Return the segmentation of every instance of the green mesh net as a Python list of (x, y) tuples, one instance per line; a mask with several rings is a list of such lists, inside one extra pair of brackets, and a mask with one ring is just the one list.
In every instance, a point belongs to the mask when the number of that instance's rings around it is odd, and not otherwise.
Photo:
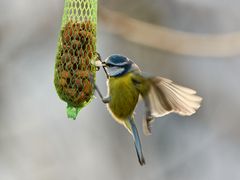
[(96, 36), (97, 14), (97, 0), (65, 0), (64, 11), (62, 21), (61, 30), (59, 36), (56, 59), (55, 68), (54, 82), (57, 92), (59, 96), (63, 101), (67, 102), (67, 113), (69, 118), (75, 119), (78, 113), (86, 104), (90, 102), (93, 94), (93, 86), (90, 80), (90, 74), (95, 78), (95, 74), (96, 70), (91, 62), (95, 59), (96, 55)]

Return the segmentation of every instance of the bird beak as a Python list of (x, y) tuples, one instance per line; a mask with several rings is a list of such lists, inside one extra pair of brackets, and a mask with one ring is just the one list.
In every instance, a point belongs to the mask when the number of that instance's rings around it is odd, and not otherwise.
[(107, 66), (106, 62), (102, 62), (102, 66), (104, 67), (108, 67)]
[(99, 60), (95, 60), (97, 61), (92, 61), (91, 64), (95, 65), (97, 67), (106, 67), (107, 66), (106, 63)]

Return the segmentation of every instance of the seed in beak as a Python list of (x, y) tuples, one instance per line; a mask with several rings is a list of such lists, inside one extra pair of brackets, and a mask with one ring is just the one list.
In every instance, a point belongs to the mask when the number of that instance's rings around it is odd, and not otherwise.
[(97, 61), (92, 60), (91, 63), (92, 64), (95, 66), (100, 67), (102, 67), (103, 66), (101, 61), (99, 60), (95, 60)]

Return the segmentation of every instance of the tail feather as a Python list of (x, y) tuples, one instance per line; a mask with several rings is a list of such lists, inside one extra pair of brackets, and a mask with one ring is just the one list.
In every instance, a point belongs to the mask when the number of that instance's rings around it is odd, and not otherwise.
[(126, 123), (125, 122), (125, 127), (129, 130), (132, 135), (134, 139), (134, 142), (136, 151), (140, 165), (144, 165), (145, 164), (145, 160), (143, 155), (141, 143), (137, 128), (133, 119), (131, 118), (130, 117)]

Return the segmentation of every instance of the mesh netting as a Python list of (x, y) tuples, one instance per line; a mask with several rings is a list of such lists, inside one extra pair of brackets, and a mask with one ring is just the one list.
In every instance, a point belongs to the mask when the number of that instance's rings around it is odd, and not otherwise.
[(77, 115), (81, 108), (85, 106), (91, 99), (93, 92), (93, 88), (92, 84), (90, 80), (90, 72), (95, 78), (95, 68), (90, 62), (95, 59), (96, 53), (96, 36), (97, 14), (97, 0), (65, 0), (64, 13), (62, 20), (61, 31), (59, 36), (58, 45), (55, 68), (55, 74), (54, 81), (57, 92), (60, 98), (68, 104), (67, 109), (68, 117), (75, 119)]

